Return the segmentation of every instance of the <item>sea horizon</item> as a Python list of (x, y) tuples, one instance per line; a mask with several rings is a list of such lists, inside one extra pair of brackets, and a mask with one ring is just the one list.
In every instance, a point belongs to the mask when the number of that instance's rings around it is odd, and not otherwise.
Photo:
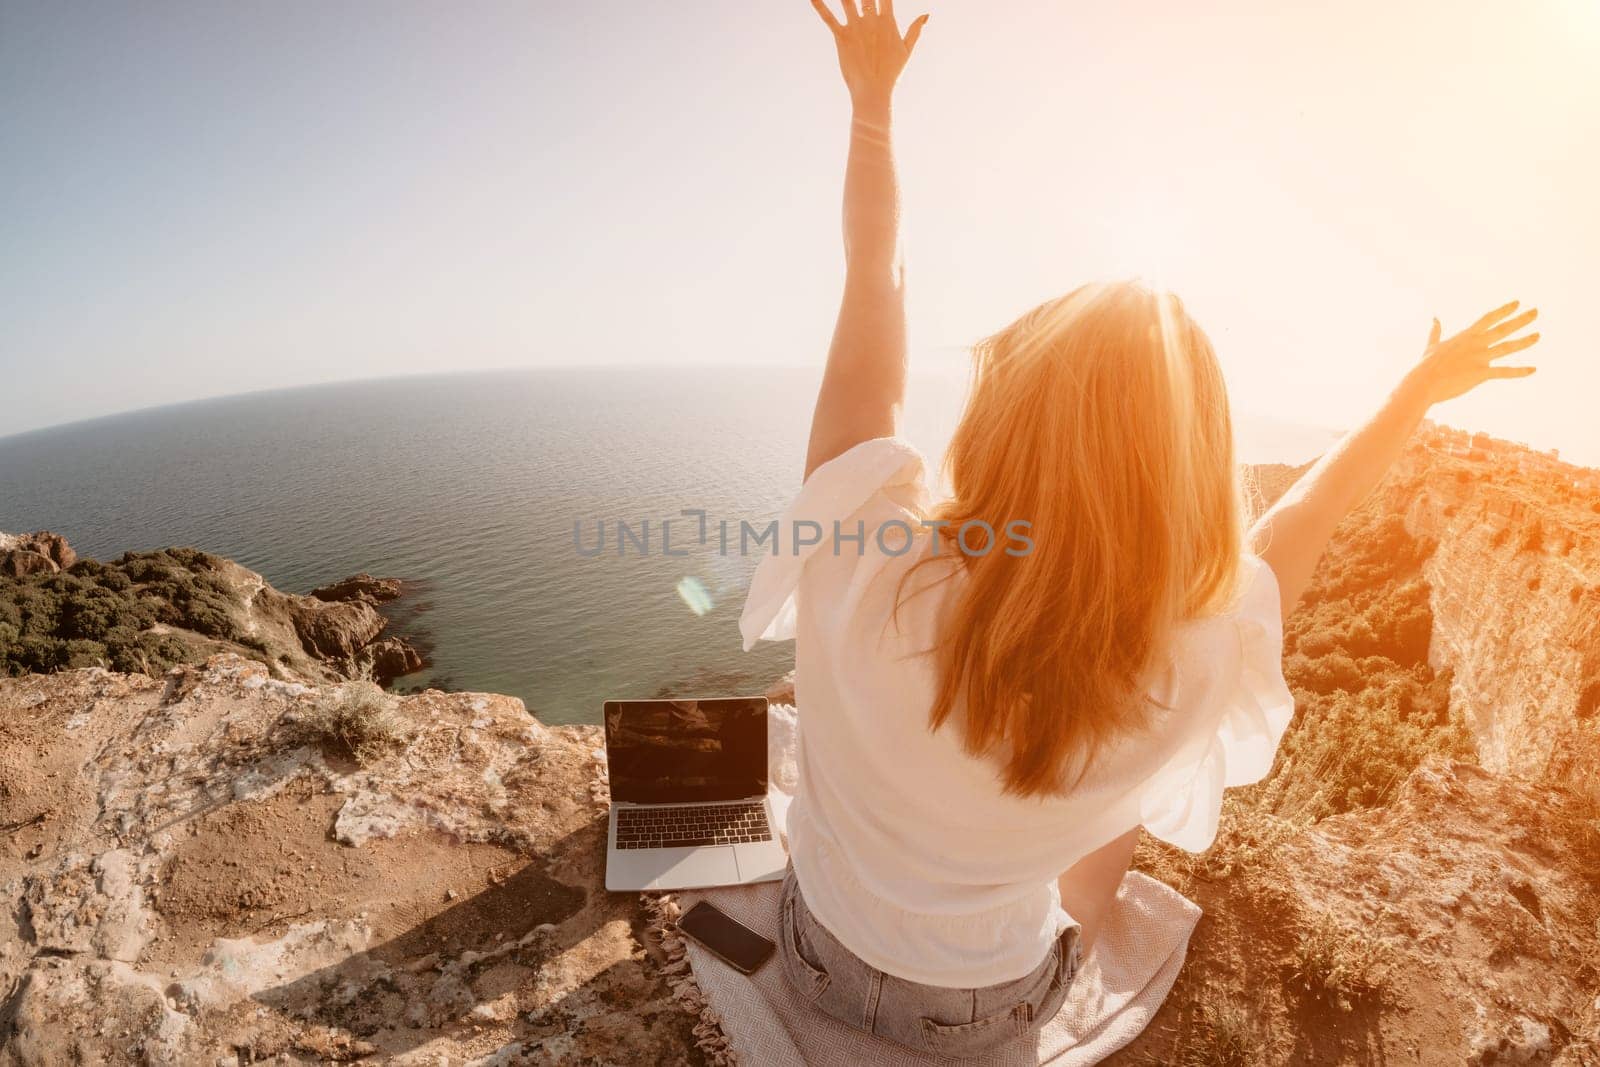
[[(398, 684), (509, 693), (550, 722), (595, 722), (603, 699), (670, 692), (759, 692), (792, 666), (791, 646), (767, 644), (741, 652), (737, 615), (755, 561), (697, 548), (686, 558), (583, 557), (574, 549), (573, 525), (666, 518), (688, 509), (760, 524), (777, 517), (799, 484), (809, 408), (821, 368), (639, 367), (619, 364), (587, 368), (508, 368), (324, 383), (175, 402), (0, 437), (0, 531), (53, 530), (90, 558), (185, 544), (235, 560), (287, 592), (301, 592), (360, 571), (401, 578), (410, 593), (388, 609), (398, 631), (416, 638), (429, 654), (430, 667)], [(904, 434), (936, 466), (964, 399), (965, 375), (925, 372), (914, 375)], [(1336, 431), (1244, 414), (1237, 419), (1241, 462), (1303, 463), (1336, 438)]]
[[(322, 390), (405, 382), (444, 381), (475, 378), (516, 377), (577, 371), (617, 371), (682, 372), (688, 374), (729, 372), (809, 374), (820, 382), (822, 367), (807, 363), (772, 363), (754, 367), (709, 361), (666, 365), (642, 363), (553, 364), (549, 365), (492, 367), (343, 378), (205, 395), (115, 410), (8, 432), (0, 432), (0, 447), (22, 438), (126, 418), (150, 416), (218, 402), (288, 395)], [(1247, 409), (1235, 409), (1234, 416), (1238, 422), (1270, 425), (1287, 430), (1337, 439), (1347, 429), (1263, 414)], [(967, 377), (967, 369), (950, 364), (912, 370), (912, 380), (934, 379), (954, 383)], [(1241, 459), (1241, 462), (1279, 462), (1275, 459)]]

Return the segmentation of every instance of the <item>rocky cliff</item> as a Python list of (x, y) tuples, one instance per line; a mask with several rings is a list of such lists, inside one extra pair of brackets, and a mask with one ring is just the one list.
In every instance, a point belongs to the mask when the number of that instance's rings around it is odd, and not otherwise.
[[(1177, 885), (1206, 908), (1177, 988), (1125, 1061), (1162, 1064), (1600, 1063), (1600, 737), (1595, 730), (1594, 683), (1600, 608), (1592, 593), (1600, 554), (1600, 475), (1505, 442), (1430, 426), (1374, 495), (1343, 522), (1285, 631), (1285, 674), (1296, 696), (1297, 713), (1267, 782), (1229, 794), (1218, 843), (1198, 859), (1146, 842), (1137, 861), (1144, 870)], [(1299, 469), (1259, 470), (1260, 495), (1268, 502), (1288, 487)]]
[[(430, 692), (402, 698), (312, 675), (346, 652), (339, 637), (279, 612), (248, 570), (212, 569), (274, 641), (295, 642), (308, 664), (230, 653), (148, 674), (89, 668), (0, 679), (0, 1065), (377, 1061), (397, 1064), (706, 1063), (725, 1055), (675, 955), (656, 938), (670, 909), (655, 900), (603, 891), (605, 807), (599, 729), (543, 726), (506, 696)], [(1595, 787), (1596, 537), (1600, 480), (1521, 449), (1430, 430), (1379, 493), (1344, 525), (1287, 632), (1285, 667), (1300, 709), (1272, 779), (1231, 796), (1217, 846), (1197, 859), (1146, 843), (1138, 866), (1177, 885), (1206, 909), (1178, 987), (1120, 1064), (1600, 1064), (1600, 788)], [(23, 561), (29, 581), (86, 571), (44, 542), (51, 568)], [(320, 593), (371, 608), (377, 589), (360, 584)], [(1293, 471), (1262, 471), (1263, 494), (1281, 492)]]
[(1596, 473), (1477, 435), (1477, 445), (1464, 447), (1460, 436), (1439, 431), (1414, 450), (1393, 480), (1392, 500), (1411, 532), (1435, 545), (1423, 568), (1431, 590), (1433, 625), (1430, 663), (1452, 671), (1451, 702), (1471, 720), (1485, 767), (1533, 776), (1560, 766), (1600, 736), (1600, 494)]

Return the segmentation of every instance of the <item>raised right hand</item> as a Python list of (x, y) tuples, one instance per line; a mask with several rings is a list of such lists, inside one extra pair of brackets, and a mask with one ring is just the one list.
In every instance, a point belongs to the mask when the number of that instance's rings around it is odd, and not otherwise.
[(811, 0), (812, 5), (834, 36), (841, 70), (853, 101), (858, 105), (887, 105), (899, 76), (909, 60), (928, 18), (925, 14), (913, 21), (904, 35), (900, 33), (894, 11), (893, 0), (858, 0), (841, 0), (844, 14), (842, 24), (834, 15), (824, 0)]
[(1486, 314), (1470, 327), (1447, 339), (1441, 340), (1441, 325), (1435, 318), (1423, 360), (1406, 376), (1406, 385), (1417, 389), (1429, 405), (1457, 397), (1492, 379), (1522, 378), (1536, 373), (1533, 366), (1495, 366), (1494, 361), (1531, 347), (1541, 338), (1537, 332), (1518, 337), (1512, 336), (1534, 321), (1538, 315), (1537, 308), (1516, 314), (1520, 302), (1514, 301)]

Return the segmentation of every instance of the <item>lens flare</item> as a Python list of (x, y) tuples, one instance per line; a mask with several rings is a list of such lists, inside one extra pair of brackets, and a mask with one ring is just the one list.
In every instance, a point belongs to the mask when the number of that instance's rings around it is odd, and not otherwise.
[(714, 608), (713, 598), (699, 579), (692, 576), (686, 576), (677, 583), (676, 591), (688, 608), (697, 616), (704, 616)]

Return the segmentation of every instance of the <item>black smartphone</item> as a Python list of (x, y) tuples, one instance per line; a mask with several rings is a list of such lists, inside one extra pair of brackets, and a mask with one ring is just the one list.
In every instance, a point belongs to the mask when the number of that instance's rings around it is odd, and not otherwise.
[(701, 901), (681, 917), (678, 923), (680, 931), (741, 972), (747, 974), (754, 973), (773, 953), (776, 946), (773, 942), (728, 916), (707, 902)]

